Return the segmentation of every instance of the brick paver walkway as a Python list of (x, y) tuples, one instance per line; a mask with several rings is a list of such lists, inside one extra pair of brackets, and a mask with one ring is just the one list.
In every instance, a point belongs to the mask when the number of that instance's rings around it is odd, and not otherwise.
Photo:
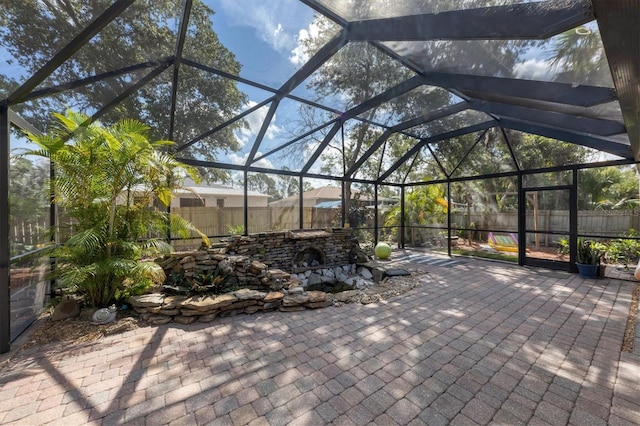
[(350, 305), (296, 313), (263, 313), (215, 320), (212, 324), (175, 325), (143, 328), (82, 346), (66, 347), (59, 345), (19, 352), (0, 372), (0, 424), (143, 424), (324, 425), (466, 424), (611, 425), (640, 424), (640, 355), (620, 352), (633, 283), (609, 279), (583, 280), (576, 275), (532, 270), (488, 262), (470, 261), (452, 266), (426, 265), (421, 286), (403, 295), (372, 305)]

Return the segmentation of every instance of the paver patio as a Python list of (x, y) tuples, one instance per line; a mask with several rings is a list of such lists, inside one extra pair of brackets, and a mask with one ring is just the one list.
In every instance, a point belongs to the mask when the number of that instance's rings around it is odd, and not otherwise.
[(585, 280), (575, 275), (475, 260), (424, 265), (396, 263), (400, 266), (425, 269), (422, 285), (402, 295), (371, 305), (350, 305), (292, 313), (264, 313), (220, 319), (208, 324), (146, 327), (81, 346), (56, 345), (19, 351), (0, 371), (0, 424), (152, 424), (315, 425), (331, 423), (339, 425), (450, 424), (625, 425), (640, 424), (640, 347), (633, 353), (620, 352), (634, 283), (611, 279)]

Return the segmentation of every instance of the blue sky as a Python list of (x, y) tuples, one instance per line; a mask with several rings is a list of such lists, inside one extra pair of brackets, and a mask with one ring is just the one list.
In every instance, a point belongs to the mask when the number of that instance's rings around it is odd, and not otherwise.
[[(284, 0), (271, 0), (267, 2), (260, 0), (203, 0), (216, 12), (212, 20), (214, 29), (223, 45), (235, 54), (236, 58), (242, 65), (240, 76), (276, 89), (289, 79), (304, 62), (299, 45), (300, 39), (308, 36), (314, 15), (314, 11), (298, 1)], [(297, 106), (292, 102), (283, 102), (279, 107), (259, 151), (264, 154), (270, 148), (285, 142), (290, 138), (286, 130), (287, 125), (291, 118), (297, 114)], [(259, 129), (268, 110), (268, 105), (247, 117), (250, 130), (237, 133), (238, 138), (243, 146), (242, 151), (230, 154), (225, 160), (238, 164), (243, 164)], [(248, 108), (262, 101), (272, 94), (243, 85), (241, 89), (249, 98)], [(266, 159), (258, 161), (258, 166), (280, 168), (270, 160)]]

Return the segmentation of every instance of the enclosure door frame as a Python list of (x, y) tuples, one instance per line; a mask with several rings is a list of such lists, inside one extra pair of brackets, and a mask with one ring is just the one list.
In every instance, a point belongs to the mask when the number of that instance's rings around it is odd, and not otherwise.
[[(523, 188), (522, 174), (519, 178), (519, 215), (518, 226), (519, 264), (523, 266), (531, 266), (575, 272), (578, 270), (575, 265), (577, 250), (577, 169), (573, 169), (572, 183), (567, 185), (561, 185)], [(548, 192), (551, 191), (567, 191), (569, 198), (568, 202), (569, 212), (569, 228), (566, 233), (552, 230), (548, 232), (531, 230), (527, 229), (526, 217), (528, 212), (526, 198), (528, 193), (541, 192)], [(569, 260), (567, 261), (540, 259), (527, 256), (526, 247), (527, 233), (535, 232), (540, 235), (558, 235), (560, 234), (569, 236)]]

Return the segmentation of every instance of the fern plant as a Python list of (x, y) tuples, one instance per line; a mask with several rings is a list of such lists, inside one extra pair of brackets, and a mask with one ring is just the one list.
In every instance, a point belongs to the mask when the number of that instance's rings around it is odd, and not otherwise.
[(208, 246), (207, 238), (183, 218), (167, 213), (166, 209), (155, 209), (151, 207), (155, 199), (167, 207), (185, 175), (197, 179), (195, 171), (174, 159), (166, 150), (173, 142), (148, 140), (149, 127), (136, 120), (124, 119), (109, 127), (90, 122), (89, 116), (68, 110), (65, 114), (54, 114), (55, 122), (50, 131), (42, 135), (27, 133), (27, 137), (39, 147), (24, 153), (49, 158), (55, 168), (54, 200), (72, 220), (73, 232), (67, 240), (51, 249), (57, 265), (54, 275), (58, 285), (73, 289), (82, 294), (86, 304), (93, 307), (106, 306), (131, 294), (138, 293), (152, 285), (163, 283), (165, 276), (162, 268), (149, 258), (171, 252), (171, 246), (160, 237), (148, 239), (148, 235), (165, 236), (168, 228), (174, 234), (187, 238), (194, 232), (199, 234)]

